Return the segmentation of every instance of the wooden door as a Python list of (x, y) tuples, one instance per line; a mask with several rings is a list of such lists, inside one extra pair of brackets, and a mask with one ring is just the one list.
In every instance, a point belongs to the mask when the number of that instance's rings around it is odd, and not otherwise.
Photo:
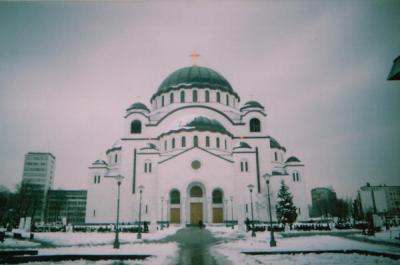
[(223, 223), (223, 208), (213, 208), (213, 223)]
[(171, 208), (170, 211), (170, 220), (171, 218), (170, 222), (173, 224), (179, 224), (180, 222), (180, 208)]
[(203, 222), (203, 203), (191, 203), (191, 224), (198, 224), (200, 220), (201, 221)]

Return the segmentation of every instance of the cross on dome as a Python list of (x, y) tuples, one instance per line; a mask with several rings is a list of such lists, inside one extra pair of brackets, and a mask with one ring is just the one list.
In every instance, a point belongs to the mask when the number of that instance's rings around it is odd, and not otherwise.
[(198, 52), (193, 51), (191, 55), (190, 53), (190, 57), (192, 57), (192, 61), (194, 65), (196, 65), (196, 61), (199, 56), (200, 58), (200, 54), (196, 53)]

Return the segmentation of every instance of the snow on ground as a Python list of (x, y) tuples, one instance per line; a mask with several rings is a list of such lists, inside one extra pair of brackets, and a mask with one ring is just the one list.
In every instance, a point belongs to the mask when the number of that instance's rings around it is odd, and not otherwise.
[(40, 243), (33, 242), (28, 240), (18, 240), (11, 238), (5, 238), (5, 241), (1, 243), (0, 241), (0, 249), (19, 248), (29, 248), (40, 247)]
[(396, 243), (400, 244), (400, 240), (399, 239), (395, 239), (395, 237), (400, 237), (400, 227), (398, 226), (399, 227), (392, 228), (389, 230), (385, 230), (381, 232), (377, 232), (374, 236), (370, 236), (359, 234), (353, 236), (355, 236), (360, 238), (364, 238), (368, 240), (381, 242), (385, 242)]
[[(125, 244), (120, 246), (120, 249), (114, 249), (112, 245), (80, 247), (75, 246), (73, 247), (47, 248), (39, 249), (39, 255), (76, 254), (86, 254), (93, 255), (97, 254), (108, 255), (114, 255), (128, 254), (132, 255), (136, 254), (151, 255), (155, 256), (150, 258), (145, 261), (136, 261), (132, 264), (168, 264), (177, 257), (178, 250), (177, 243), (171, 242), (169, 243), (143, 243)], [(112, 264), (112, 261), (107, 261), (106, 265), (107, 264)], [(86, 263), (71, 263), (74, 264), (88, 264)], [(81, 261), (84, 262), (89, 262), (87, 261)]]
[(349, 264), (355, 265), (368, 264), (397, 264), (399, 262), (388, 258), (369, 256), (365, 256), (357, 254), (332, 254), (328, 253), (320, 254), (278, 255), (257, 255), (257, 256), (242, 254), (241, 251), (294, 251), (327, 250), (351, 250), (355, 249), (400, 254), (400, 248), (354, 241), (349, 239), (326, 235), (320, 235), (300, 237), (283, 238), (276, 232), (277, 246), (273, 248), (269, 247), (270, 232), (258, 232), (254, 238), (248, 233), (235, 229), (231, 232), (223, 227), (216, 228), (208, 228), (218, 239), (232, 239), (236, 236), (236, 240), (224, 240), (215, 247), (211, 249), (211, 253), (216, 256), (221, 255), (228, 259), (233, 264), (330, 264), (334, 265)]
[[(35, 233), (35, 240), (54, 246), (59, 247), (64, 246), (87, 245), (93, 245), (112, 244), (115, 237), (115, 233), (108, 232), (104, 233), (98, 232), (86, 232), (88, 233), (80, 232), (49, 232), (47, 233)], [(153, 232), (149, 233), (142, 233), (142, 239), (137, 239), (137, 233), (127, 233), (123, 232), (119, 233), (119, 239), (121, 244), (128, 243), (139, 243), (144, 241), (142, 240), (159, 240), (165, 237), (170, 235), (175, 234), (178, 229), (183, 228), (180, 226), (170, 226), (169, 228), (165, 228), (162, 230), (157, 230)]]

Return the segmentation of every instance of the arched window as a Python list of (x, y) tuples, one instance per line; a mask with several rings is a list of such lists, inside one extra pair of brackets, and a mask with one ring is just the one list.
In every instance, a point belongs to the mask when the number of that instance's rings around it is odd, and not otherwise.
[(247, 160), (242, 160), (240, 163), (240, 168), (241, 172), (248, 172), (248, 164)]
[(183, 103), (185, 102), (185, 92), (183, 89), (180, 93), (180, 102)]
[(220, 148), (220, 140), (218, 136), (216, 139), (216, 148)]
[(207, 89), (205, 92), (205, 102), (210, 102), (210, 93)]
[(293, 182), (298, 182), (299, 180), (299, 173), (297, 172), (293, 172), (295, 173), (292, 173), (293, 178)]
[(275, 161), (278, 161), (278, 155), (276, 151), (275, 150), (274, 155)]
[(209, 147), (210, 145), (210, 137), (208, 136), (206, 136), (206, 147)]
[(97, 176), (94, 176), (94, 181), (92, 182), (96, 184), (97, 182)]
[(150, 160), (146, 160), (144, 166), (144, 172), (147, 173), (151, 173), (152, 171), (152, 164)]
[(217, 204), (222, 204), (223, 202), (223, 194), (221, 190), (219, 189), (215, 189), (212, 193), (212, 203)]
[(165, 104), (164, 98), (164, 94), (161, 98), (161, 106), (164, 107), (164, 102)]
[(230, 95), (226, 94), (226, 105), (229, 106), (229, 96)]
[(115, 154), (115, 157), (114, 162), (117, 163), (118, 161), (118, 154)]
[(140, 134), (142, 130), (141, 122), (138, 120), (134, 120), (133, 122), (132, 120), (131, 127), (131, 134)]
[(216, 95), (216, 100), (219, 104), (221, 100), (220, 93), (221, 92), (217, 92)]
[(192, 100), (193, 102), (197, 102), (198, 100), (198, 95), (197, 90), (193, 90), (192, 95)]
[(97, 183), (100, 183), (100, 176), (97, 176)]
[(193, 139), (193, 145), (197, 147), (198, 145), (198, 136), (194, 136)]
[(145, 162), (144, 167), (144, 172), (147, 173), (147, 162)]
[(175, 93), (171, 92), (170, 97), (170, 102), (171, 104), (174, 103), (174, 94)]
[(182, 136), (181, 141), (181, 147), (186, 147), (186, 137), (184, 136)]
[(148, 162), (148, 172), (151, 173), (152, 171), (152, 163), (150, 162)]
[(224, 145), (226, 151), (227, 148), (227, 140), (225, 138)]
[(174, 190), (170, 192), (170, 204), (180, 204), (180, 192), (178, 190)]
[(164, 144), (164, 150), (167, 150), (167, 141), (165, 139)]
[(261, 131), (261, 127), (260, 122), (257, 118), (254, 118), (250, 120), (250, 132), (259, 132)]
[(175, 147), (175, 138), (172, 138), (172, 149), (176, 148)]
[(191, 188), (190, 193), (190, 197), (201, 197), (203, 196), (203, 192), (201, 188), (199, 186), (195, 186)]

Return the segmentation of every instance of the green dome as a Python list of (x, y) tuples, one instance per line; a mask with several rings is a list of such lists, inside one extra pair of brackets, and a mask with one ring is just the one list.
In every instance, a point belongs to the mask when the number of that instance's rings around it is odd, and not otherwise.
[(297, 157), (293, 156), (292, 156), (288, 158), (285, 163), (296, 162), (301, 162)]
[(255, 101), (248, 101), (248, 102), (244, 104), (244, 106), (240, 109), (241, 111), (248, 108), (259, 108), (263, 110), (264, 110), (264, 106), (262, 106), (259, 102)]
[(209, 68), (195, 65), (189, 67), (185, 67), (177, 70), (168, 76), (161, 84), (156, 93), (152, 96), (151, 101), (158, 95), (183, 88), (193, 88), (191, 87), (202, 88), (217, 89), (234, 95), (240, 100), (239, 96), (234, 92), (231, 86), (227, 80), (221, 75), (215, 71)]
[(133, 104), (126, 110), (128, 111), (134, 109), (136, 109), (145, 110), (149, 112), (149, 110), (146, 106), (146, 105), (140, 102), (137, 102)]
[(228, 135), (232, 137), (233, 136), (221, 123), (214, 119), (210, 119), (206, 117), (202, 116), (200, 116), (193, 119), (189, 122), (188, 122), (180, 128), (171, 130), (167, 132), (160, 135), (159, 137), (172, 133), (175, 133), (183, 131), (204, 131), (217, 132)]

